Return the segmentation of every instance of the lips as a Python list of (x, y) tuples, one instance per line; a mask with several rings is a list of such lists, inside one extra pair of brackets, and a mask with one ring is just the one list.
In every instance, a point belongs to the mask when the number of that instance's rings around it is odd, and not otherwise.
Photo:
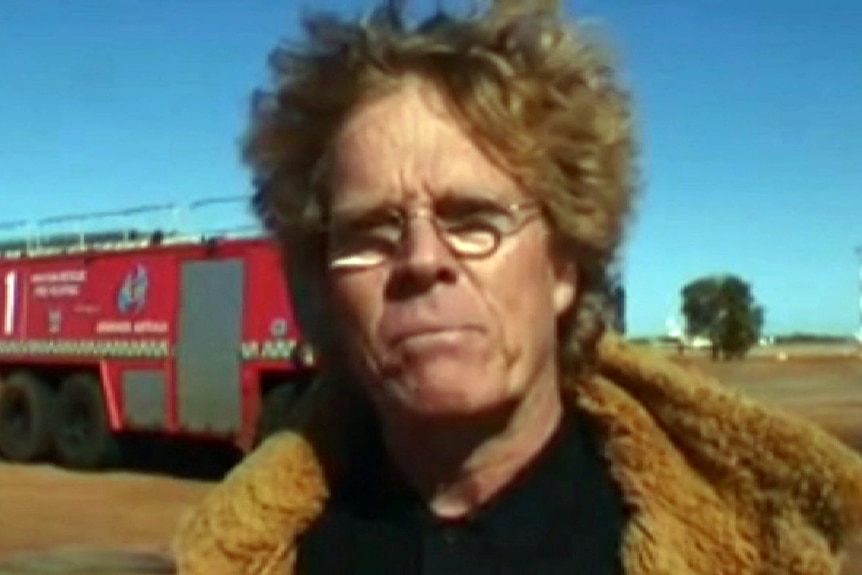
[(390, 345), (394, 347), (407, 342), (427, 339), (431, 339), (435, 336), (444, 336), (448, 334), (456, 334), (467, 331), (467, 328), (461, 327), (437, 327), (431, 328), (406, 331), (395, 335), (389, 339)]
[(474, 332), (479, 331), (479, 327), (472, 325), (459, 324), (453, 325), (428, 324), (424, 325), (400, 326), (396, 328), (383, 331), (383, 340), (389, 347), (395, 347), (412, 341), (429, 340), (433, 340), (435, 336), (457, 335), (467, 332)]

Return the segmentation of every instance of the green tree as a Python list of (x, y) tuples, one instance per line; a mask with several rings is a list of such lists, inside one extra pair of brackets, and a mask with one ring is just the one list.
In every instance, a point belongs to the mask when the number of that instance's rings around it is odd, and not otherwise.
[(685, 285), (681, 291), (682, 301), (682, 313), (686, 321), (686, 335), (690, 337), (702, 336), (711, 340), (713, 359), (743, 358), (759, 339), (764, 322), (764, 309), (756, 303), (749, 284), (737, 276), (727, 274), (699, 278)]

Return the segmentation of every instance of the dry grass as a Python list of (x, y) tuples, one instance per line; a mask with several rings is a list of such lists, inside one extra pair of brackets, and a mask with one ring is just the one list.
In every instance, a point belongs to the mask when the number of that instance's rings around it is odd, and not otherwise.
[[(181, 513), (201, 496), (209, 486), (205, 483), (130, 474), (85, 475), (70, 473), (46, 466), (22, 467), (0, 465), (0, 556), (18, 555), (17, 562), (0, 561), (0, 575), (20, 575), (40, 573), (123, 575), (169, 572), (169, 565), (164, 562), (165, 545)], [(769, 348), (744, 361), (715, 363), (703, 357), (689, 355), (675, 360), (715, 376), (727, 385), (764, 402), (791, 410), (817, 422), (862, 451), (862, 359), (850, 348), (820, 347)], [(853, 548), (842, 575), (862, 574), (862, 545)], [(776, 359), (780, 352), (788, 356), (783, 362)], [(95, 564), (108, 568), (96, 570)]]

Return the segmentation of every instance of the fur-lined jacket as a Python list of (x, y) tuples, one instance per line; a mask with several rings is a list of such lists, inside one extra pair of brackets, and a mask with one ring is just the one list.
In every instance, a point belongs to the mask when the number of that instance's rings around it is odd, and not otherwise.
[[(862, 460), (856, 453), (814, 425), (747, 400), (711, 380), (656, 355), (636, 349), (610, 335), (600, 343), (597, 374), (565, 389), (565, 396), (599, 425), (606, 459), (632, 514), (625, 529), (622, 552), (625, 572), (630, 575), (719, 575), (774, 574), (815, 575), (839, 573), (845, 547), (862, 527)], [(271, 437), (205, 497), (179, 528), (174, 549), (178, 573), (185, 575), (293, 575), (298, 539), (324, 507), (329, 486), (336, 480), (358, 418), (336, 385), (321, 385), (311, 391), (294, 428)]]

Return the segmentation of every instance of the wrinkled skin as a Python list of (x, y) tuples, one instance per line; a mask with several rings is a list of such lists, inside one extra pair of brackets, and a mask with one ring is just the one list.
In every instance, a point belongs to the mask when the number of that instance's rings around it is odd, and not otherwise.
[[(532, 395), (552, 396), (557, 384), (555, 357), (557, 317), (573, 304), (576, 278), (571, 267), (554, 262), (550, 233), (543, 218), (536, 218), (513, 236), (505, 238), (496, 252), (487, 258), (464, 260), (450, 251), (428, 219), (415, 219), (409, 224), (402, 252), (390, 263), (370, 269), (329, 271), (328, 286), (335, 314), (346, 339), (351, 362), (363, 376), (367, 392), (383, 414), (398, 412), (421, 418), (456, 418), (523, 404)], [(488, 159), (445, 112), (434, 88), (416, 81), (406, 83), (395, 92), (361, 106), (348, 121), (333, 144), (328, 179), (332, 211), (370, 208), (387, 202), (410, 207), (429, 206), (434, 199), (448, 194), (489, 196), (507, 203), (528, 197), (515, 181)]]

